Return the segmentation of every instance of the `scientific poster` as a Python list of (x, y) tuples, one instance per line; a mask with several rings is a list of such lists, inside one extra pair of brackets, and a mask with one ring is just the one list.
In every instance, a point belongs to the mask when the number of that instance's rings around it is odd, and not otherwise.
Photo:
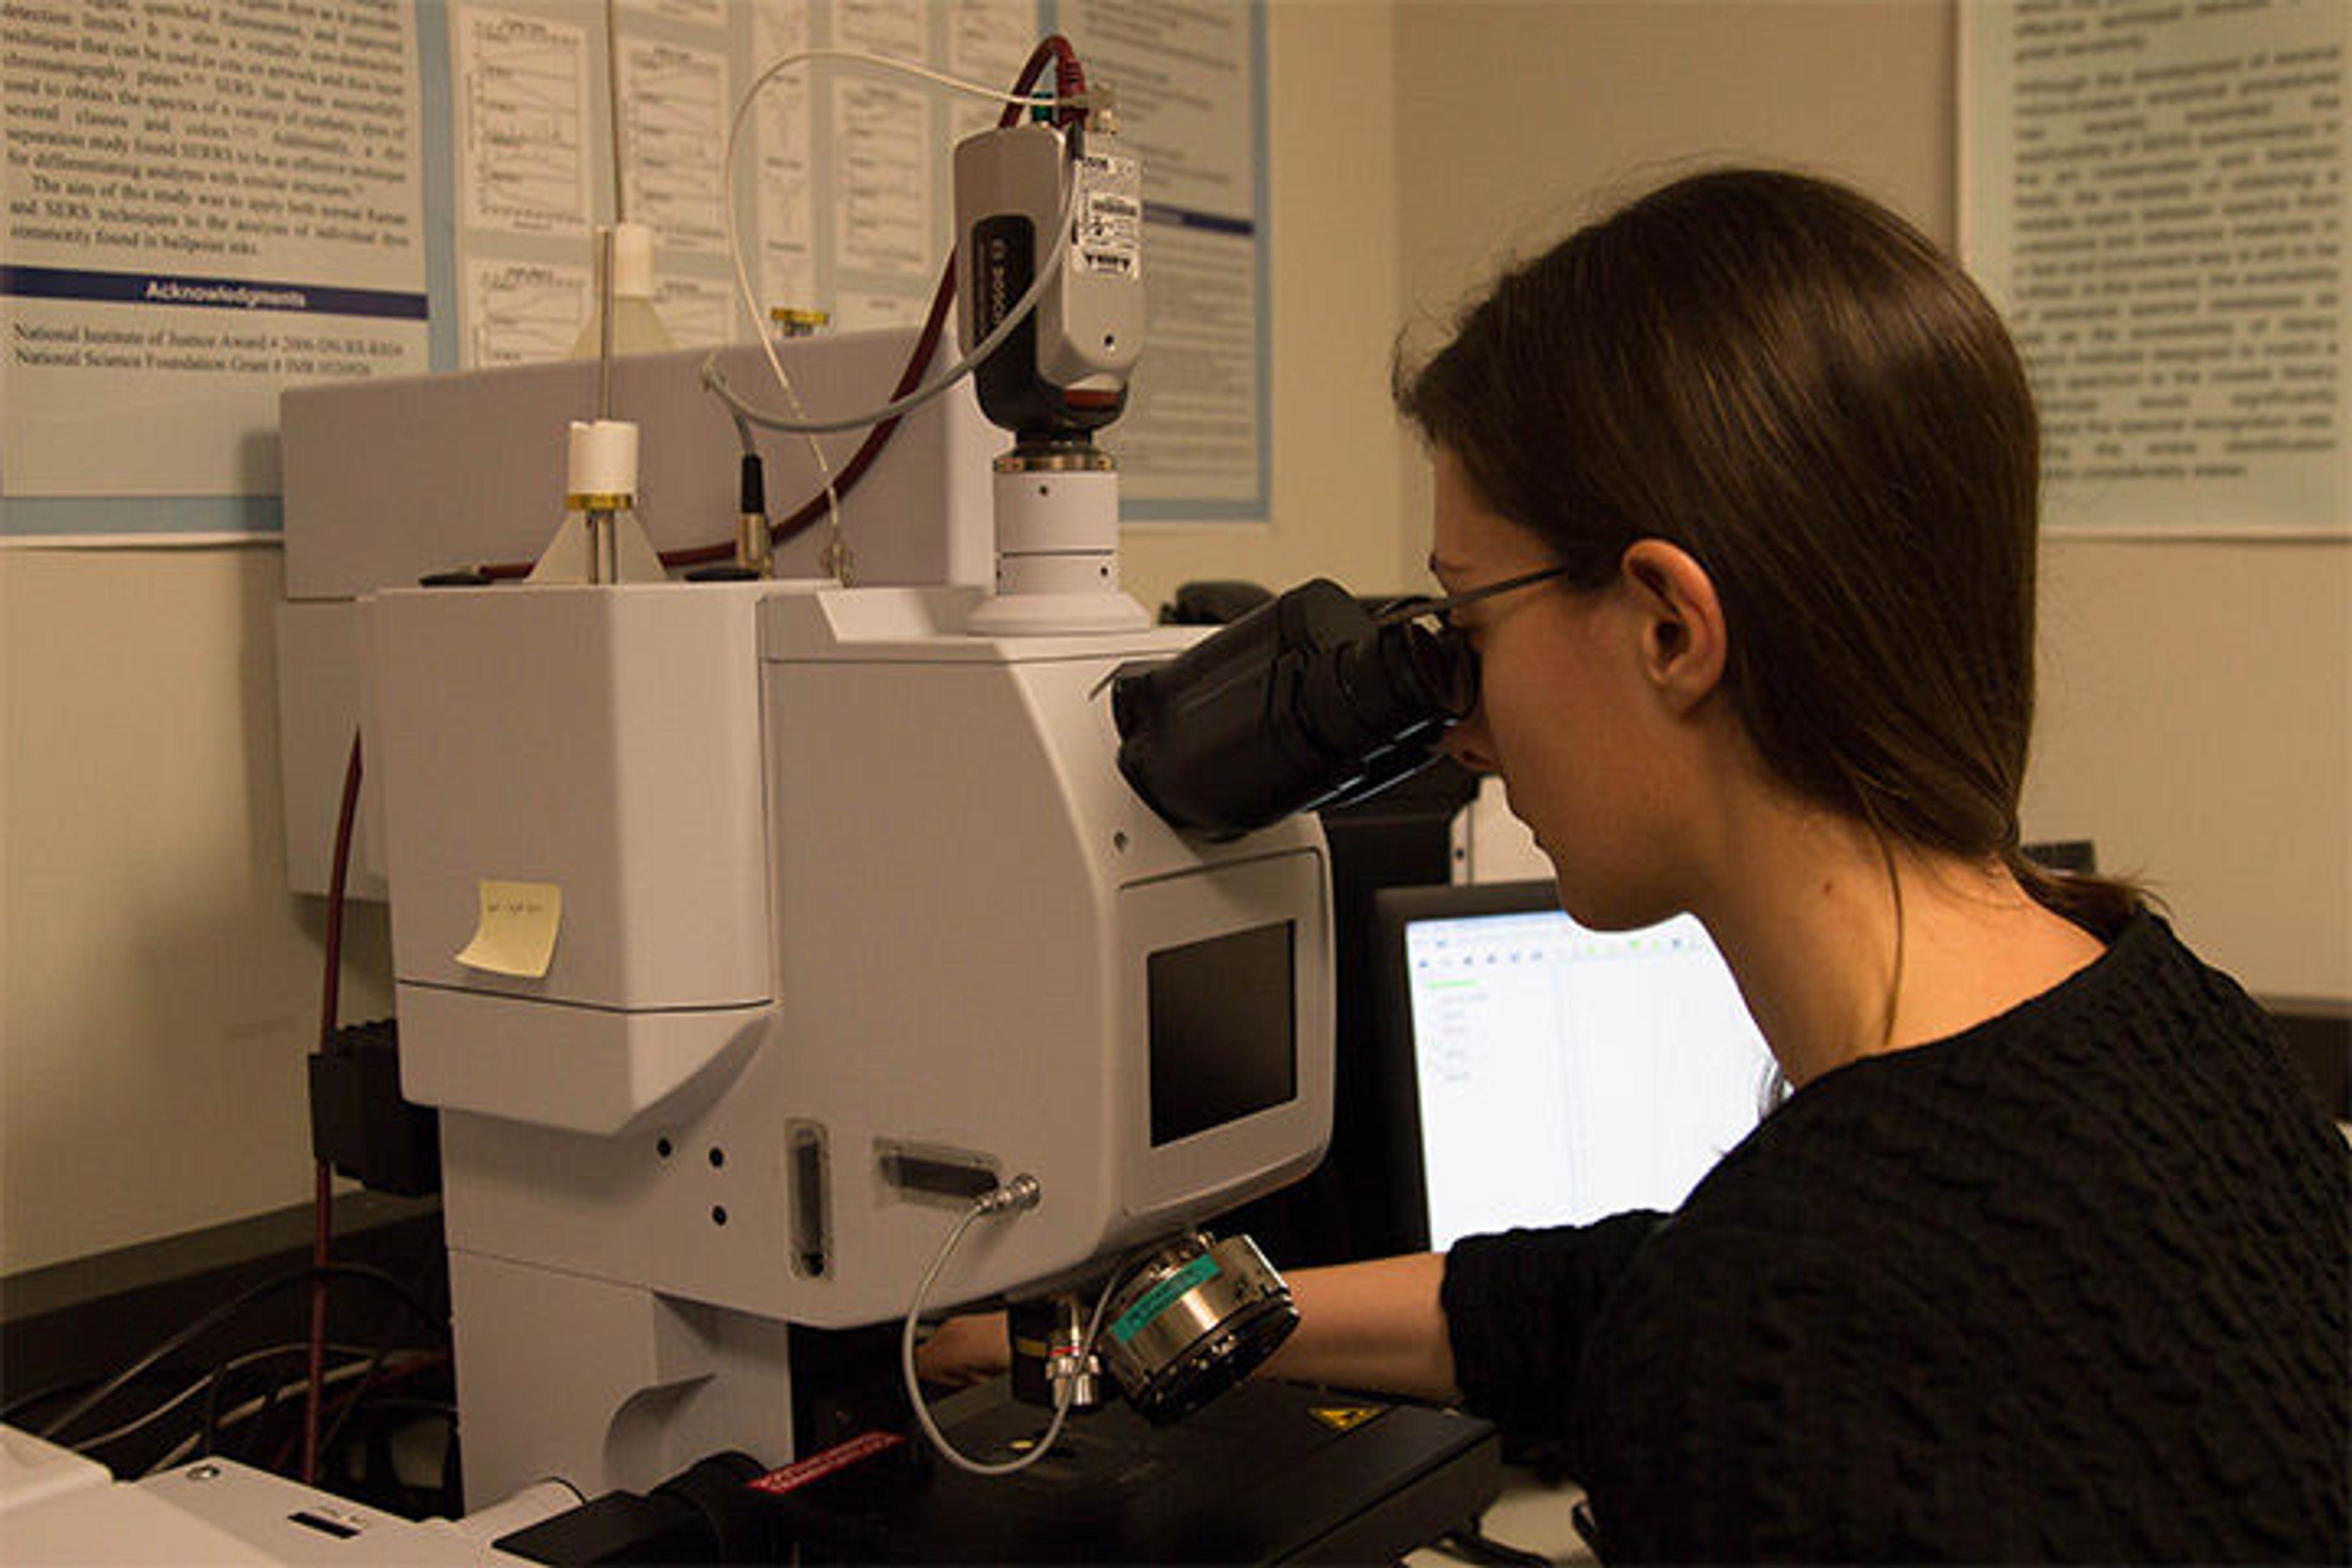
[(919, 321), (950, 251), (952, 141), (994, 117), (988, 103), (898, 76), (825, 61), (784, 71), (759, 97), (731, 170), (721, 153), (740, 96), (766, 65), (797, 50), (856, 48), (1005, 86), (1045, 29), (1059, 26), (1120, 94), (1121, 120), (1146, 158), (1154, 342), (1116, 437), (1131, 516), (1263, 517), (1268, 495), (1262, 8), (1255, 5), (1161, 6), (1124, 0), (620, 0), (617, 58), (605, 48), (605, 5), (575, 0), (0, 0), (0, 183), (8, 201), (0, 242), (0, 544), (276, 537), (278, 394), (307, 381), (504, 365), (571, 353), (590, 314), (593, 231), (621, 205), (656, 230), (657, 315), (680, 347), (745, 338), (764, 328), (736, 299), (726, 235), (731, 201), (761, 305), (821, 309), (842, 331)]
[(1265, 516), (1269, 490), (1266, 437), (1271, 426), (1265, 268), (1267, 217), (1261, 116), (1255, 111), (1261, 62), (1251, 8), (1237, 5), (1164, 5), (1150, 0), (1065, 0), (1062, 23), (1088, 61), (1115, 85), (1125, 141), (1143, 161), (1150, 342), (1131, 385), (1131, 413), (1105, 440), (1119, 456), (1128, 516)]
[(1969, 264), (2002, 306), (2029, 363), (2043, 418), (2046, 525), (2082, 536), (2352, 538), (2352, 386), (2344, 353), (2351, 262), (2345, 247), (2352, 127), (2344, 115), (2352, 7), (2337, 0), (2237, 0), (2151, 6), (2133, 0), (2017, 0), (1963, 6), (1963, 237)]
[(0, 131), (5, 131), (6, 221), (0, 274), (7, 349), (0, 366), (0, 472), (16, 532), (22, 498), (263, 497), (275, 494), (277, 391), (298, 380), (420, 372), (427, 368), (426, 257), (414, 12), (384, 0), (311, 0), (300, 5), (9, 2), (0, 14)]

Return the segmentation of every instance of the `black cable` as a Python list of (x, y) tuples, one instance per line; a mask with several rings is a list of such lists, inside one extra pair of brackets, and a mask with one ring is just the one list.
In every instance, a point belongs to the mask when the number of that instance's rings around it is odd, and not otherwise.
[[(79, 1440), (76, 1450), (94, 1458), (96, 1451), (145, 1433), (202, 1394), (205, 1397), (198, 1436), (204, 1437), (224, 1423), (218, 1413), (225, 1389), (233, 1386), (232, 1380), (266, 1363), (304, 1353), (308, 1346), (299, 1342), (290, 1342), (222, 1359), (209, 1373), (160, 1401), (149, 1410), (104, 1433)], [(328, 1350), (341, 1361), (333, 1374), (341, 1376), (345, 1369), (365, 1363), (372, 1352), (366, 1347), (334, 1343)]]
[(45, 1440), (62, 1443), (65, 1430), (140, 1377), (202, 1336), (271, 1295), (320, 1279), (344, 1278), (370, 1282), (394, 1294), (433, 1333), (443, 1347), (448, 1344), (447, 1324), (397, 1279), (381, 1269), (367, 1265), (332, 1264), (305, 1267), (264, 1280), (199, 1317), (101, 1384), (38, 1432)]
[[(220, 1428), (221, 1396), (226, 1379), (235, 1373), (232, 1363), (217, 1363), (205, 1384), (202, 1417), (198, 1431), (197, 1458), (209, 1458), (214, 1454)], [(98, 1440), (93, 1440), (89, 1446), (96, 1447)]]
[[(271, 1397), (253, 1397), (243, 1405), (209, 1412), (205, 1427), (188, 1433), (179, 1444), (147, 1467), (143, 1473), (150, 1475), (188, 1460), (224, 1453), (226, 1437), (232, 1427), (242, 1428), (236, 1451), (239, 1458), (251, 1455), (261, 1437), (257, 1424), (307, 1384), (306, 1376), (276, 1380)], [(156, 1422), (169, 1411), (166, 1406), (102, 1436), (80, 1440), (76, 1450), (94, 1458), (99, 1448), (124, 1439)], [(367, 1365), (372, 1352), (339, 1345), (330, 1348), (343, 1359), (327, 1373), (331, 1382), (341, 1383)], [(174, 1396), (173, 1404), (201, 1390), (213, 1396), (236, 1386), (226, 1379), (217, 1386), (208, 1378)], [(299, 1433), (289, 1438), (287, 1449), (264, 1468), (282, 1474)], [(421, 1363), (446, 1364), (444, 1352), (412, 1349), (408, 1352)], [(307, 1347), (294, 1343), (268, 1353), (274, 1357), (300, 1353)], [(242, 1376), (247, 1370), (243, 1363), (231, 1363), (221, 1370)], [(390, 1374), (394, 1377), (406, 1376), (413, 1367), (405, 1363)]]
[(78, 1391), (94, 1386), (100, 1379), (98, 1374), (84, 1374), (58, 1380), (21, 1394), (0, 1406), (0, 1425), (22, 1426), (21, 1417), (35, 1407), (68, 1395)]
[[(383, 1377), (386, 1362), (398, 1347), (394, 1336), (399, 1322), (395, 1312), (387, 1316), (379, 1338), (379, 1348), (362, 1373), (357, 1387), (317, 1446), (318, 1462), (321, 1467), (345, 1426), (382, 1379), (387, 1382), (394, 1380)], [(394, 1374), (392, 1378), (404, 1378), (415, 1374), (425, 1363), (415, 1363)]]
[(457, 1407), (451, 1401), (421, 1395), (404, 1395), (378, 1394), (371, 1397), (370, 1409), (373, 1412), (390, 1411), (428, 1415), (444, 1417), (454, 1423), (457, 1416)]
[(1481, 1563), (1503, 1565), (1507, 1568), (1554, 1568), (1553, 1560), (1540, 1553), (1498, 1542), (1484, 1534), (1475, 1523), (1456, 1528), (1441, 1538), (1441, 1544), (1452, 1546), (1461, 1554)]
[(443, 1450), (437, 1513), (442, 1517), (455, 1519), (464, 1512), (460, 1420), (453, 1403), (450, 1411), (450, 1431)]
[[(404, 1487), (390, 1457), (387, 1418), (409, 1415), (425, 1415), (448, 1423), (448, 1437), (444, 1451), (455, 1448), (458, 1415), (451, 1398), (397, 1392), (394, 1385), (422, 1374), (447, 1371), (448, 1358), (436, 1354), (385, 1371), (382, 1360), (371, 1364), (357, 1388), (343, 1404), (319, 1444), (320, 1484), (355, 1500), (367, 1500), (372, 1492)], [(364, 1440), (368, 1458), (359, 1478), (354, 1477), (345, 1453), (354, 1440)], [(365, 1483), (367, 1477), (379, 1477), (373, 1489)], [(375, 1460), (380, 1450), (384, 1457), (381, 1467)]]
[[(363, 1387), (349, 1399), (320, 1443), (320, 1476), (340, 1479), (346, 1473), (339, 1465), (337, 1457), (346, 1440), (345, 1430), (356, 1415), (362, 1417), (364, 1431), (380, 1431), (382, 1418), (388, 1414), (421, 1414), (446, 1419), (454, 1439), (458, 1411), (450, 1400), (371, 1391)], [(395, 1377), (404, 1375), (412, 1369), (402, 1369), (389, 1375)]]
[[(78, 1447), (83, 1451), (104, 1447), (142, 1431), (198, 1394), (216, 1395), (215, 1382), (266, 1360), (303, 1353), (307, 1347), (303, 1342), (289, 1342), (220, 1359), (209, 1373), (164, 1397), (150, 1410), (121, 1426), (95, 1436), (81, 1439)], [(19, 1395), (0, 1408), (0, 1424), (32, 1429), (22, 1417), (40, 1405), (96, 1386), (104, 1374), (85, 1374), (61, 1379)], [(330, 1352), (344, 1359), (345, 1365), (368, 1358), (369, 1347), (340, 1343), (329, 1346)]]
[[(237, 1457), (240, 1462), (251, 1463), (256, 1457), (260, 1437), (285, 1391), (283, 1384), (274, 1380), (263, 1391), (259, 1406), (251, 1415), (238, 1447)], [(304, 1387), (310, 1386), (306, 1378)]]
[(316, 1444), (317, 1466), (323, 1466), (327, 1457), (332, 1453), (345, 1428), (374, 1386), (391, 1350), (388, 1346), (378, 1351), (362, 1373), (359, 1384)]

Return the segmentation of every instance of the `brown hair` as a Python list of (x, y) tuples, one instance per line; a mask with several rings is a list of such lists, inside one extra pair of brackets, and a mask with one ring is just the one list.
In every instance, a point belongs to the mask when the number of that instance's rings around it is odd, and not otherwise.
[(2126, 883), (2048, 872), (2021, 856), (2017, 818), (2032, 710), (2038, 443), (2035, 412), (2021, 361), (1995, 310), (1953, 261), (1907, 223), (1850, 189), (1792, 174), (1730, 169), (1676, 181), (1509, 272), (1464, 317), (1452, 342), (1415, 372), (1398, 367), (1398, 405), (1456, 460), (1488, 505), (1543, 538), (1586, 588), (1611, 582), (1627, 545), (1654, 536), (1687, 550), (1713, 577), (1732, 634), (1725, 684), (1767, 765), (1802, 795), (1868, 825), (1887, 840), (1975, 858), (1999, 857), (2043, 904), (2103, 932), (2118, 926), (2138, 901)]

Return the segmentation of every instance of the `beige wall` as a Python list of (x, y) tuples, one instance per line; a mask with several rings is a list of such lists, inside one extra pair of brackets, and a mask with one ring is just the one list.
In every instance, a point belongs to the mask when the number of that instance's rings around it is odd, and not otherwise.
[(1445, 307), (1490, 270), (1494, 257), (1538, 251), (1580, 220), (1681, 169), (1737, 161), (1793, 165), (1853, 181), (1939, 234), (1948, 234), (1954, 204), (1954, 80), (1949, 7), (1919, 0), (1864, 0), (1857, 4), (1734, 3), (1414, 0), (1398, 6), (1398, 136), (1403, 283), (1417, 308)]
[[(2094, 838), (2107, 867), (2147, 876), (2190, 941), (2260, 994), (2352, 996), (2352, 547), (2082, 542), (2048, 547), (2042, 603), (2042, 713), (2024, 815), (2028, 837)], [(1740, 160), (1791, 164), (1853, 181), (1948, 242), (1955, 237), (1956, 62), (1951, 6), (1922, 0), (1864, 0), (1858, 4), (1530, 3), (1472, 5), (1406, 0), (1397, 25), (1401, 279), (1412, 309), (1442, 308), (1487, 268), (1492, 251), (1537, 249), (1595, 206), (1690, 163)]]
[[(309, 1189), (300, 1060), (316, 1030), (320, 908), (281, 893), (269, 620), (280, 561), (268, 549), (0, 553), (0, 1272), (24, 1268), (302, 1200)], [(1954, 118), (1950, 11), (1945, 4), (1348, 4), (1276, 0), (1269, 19), (1275, 416), (1273, 521), (1267, 525), (1132, 530), (1127, 574), (1148, 604), (1190, 576), (1244, 576), (1276, 584), (1320, 572), (1369, 590), (1411, 580), (1422, 551), (1425, 476), (1386, 406), (1387, 353), (1401, 321), (1442, 318), (1502, 253), (1538, 249), (1598, 201), (1691, 163), (1746, 158), (1795, 163), (1852, 178), (1948, 238), (1952, 234)], [(2046, 715), (2028, 831), (2096, 837), (2111, 862), (2154, 875), (2191, 937), (2261, 991), (2352, 996), (2351, 551), (2318, 547), (2071, 544), (2052, 551), (2045, 621)], [(384, 1012), (388, 963), (380, 916), (361, 915), (345, 985), (347, 1018)]]
[(2284, 998), (2352, 998), (2352, 546), (2213, 543), (2129, 544), (2089, 542), (2056, 544), (2044, 553), (2042, 712), (2025, 813), (2029, 833), (2096, 838), (2105, 866), (2145, 878), (2191, 943), (2261, 996)]
[(1196, 578), (1243, 578), (1278, 587), (1319, 574), (1369, 593), (1419, 582), (1421, 546), (1404, 548), (1409, 524), (1399, 480), (1416, 453), (1388, 408), (1388, 360), (1399, 311), (1396, 235), (1403, 220), (1391, 86), (1399, 68), (1386, 4), (1285, 0), (1269, 7), (1268, 37), (1273, 416), (1271, 523), (1174, 524), (1128, 529), (1123, 541), (1123, 570), (1130, 587), (1147, 605), (1159, 605), (1179, 583)]
[[(279, 594), (279, 552), (256, 549), (0, 552), (0, 1271), (12, 1271), (299, 1202), (310, 1189), (303, 1055), (315, 1043), (320, 987), (321, 905), (284, 892), (269, 613)], [(358, 1020), (390, 1013), (382, 913), (369, 910), (351, 921), (344, 1016)]]

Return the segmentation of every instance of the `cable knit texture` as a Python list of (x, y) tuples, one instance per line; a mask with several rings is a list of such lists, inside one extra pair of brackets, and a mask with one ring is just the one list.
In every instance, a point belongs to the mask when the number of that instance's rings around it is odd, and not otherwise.
[(2033, 1002), (1946, 1041), (1854, 1062), (1808, 1085), (1725, 1160), (1675, 1215), (1461, 1241), (1450, 1253), (1444, 1296), (1460, 1381), (1471, 1407), (1522, 1432), (1564, 1436), (1612, 1560), (2352, 1562), (2352, 1153), (2310, 1100), (2264, 1016), (2231, 980), (2197, 962), (2157, 916), (2140, 914), (2090, 968)]

